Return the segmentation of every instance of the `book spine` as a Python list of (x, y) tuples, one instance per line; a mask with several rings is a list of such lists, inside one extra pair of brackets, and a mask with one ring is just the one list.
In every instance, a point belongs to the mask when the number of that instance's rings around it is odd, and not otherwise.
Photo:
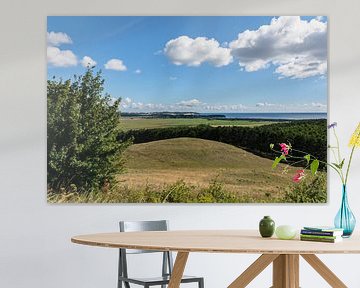
[(310, 235), (327, 236), (334, 236), (334, 232), (328, 231), (323, 231), (307, 230), (303, 230), (305, 229), (301, 230), (301, 234), (306, 235)]
[(310, 235), (300, 234), (301, 237), (306, 238), (327, 239), (336, 239), (342, 237), (340, 236), (330, 236), (314, 235)]
[(301, 237), (301, 239), (300, 237), (301, 241), (306, 241), (321, 242), (334, 243), (337, 241), (334, 239), (329, 239), (321, 238), (317, 238)]

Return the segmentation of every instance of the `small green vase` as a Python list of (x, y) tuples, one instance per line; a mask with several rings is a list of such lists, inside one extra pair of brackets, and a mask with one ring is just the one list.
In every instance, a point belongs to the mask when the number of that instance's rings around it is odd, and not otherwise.
[(264, 217), (259, 223), (259, 231), (262, 237), (272, 237), (274, 233), (275, 229), (275, 223), (271, 218), (270, 216), (264, 216)]

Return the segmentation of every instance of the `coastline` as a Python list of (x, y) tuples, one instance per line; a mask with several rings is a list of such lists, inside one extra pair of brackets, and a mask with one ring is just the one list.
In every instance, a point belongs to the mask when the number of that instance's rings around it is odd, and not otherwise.
[(266, 113), (265, 112), (261, 113), (209, 113), (187, 112), (135, 112), (129, 113), (125, 112), (121, 113), (121, 117), (128, 118), (158, 119), (202, 119), (221, 120), (234, 121), (238, 120), (251, 121), (293, 121), (316, 120), (320, 120), (327, 119), (327, 113), (323, 112), (309, 113), (311, 112), (303, 113), (289, 113), (285, 112), (279, 113), (270, 112)]

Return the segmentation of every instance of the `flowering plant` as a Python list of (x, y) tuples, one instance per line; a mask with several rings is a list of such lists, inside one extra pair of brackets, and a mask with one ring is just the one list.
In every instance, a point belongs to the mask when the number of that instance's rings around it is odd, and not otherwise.
[[(317, 173), (320, 164), (326, 165), (334, 169), (338, 174), (341, 180), (343, 185), (346, 186), (348, 180), (349, 172), (355, 148), (360, 146), (360, 121), (352, 136), (348, 145), (352, 148), (346, 168), (346, 172), (344, 172), (345, 164), (346, 160), (341, 155), (340, 147), (339, 143), (339, 139), (337, 135), (336, 130), (337, 123), (335, 122), (327, 126), (333, 131), (336, 141), (336, 146), (329, 145), (328, 147), (333, 154), (335, 162), (330, 163), (323, 161), (321, 161), (314, 156), (310, 154), (300, 150), (294, 149), (290, 143), (279, 143), (280, 149), (278, 150), (274, 150), (274, 144), (270, 144), (270, 149), (280, 154), (278, 157), (276, 157), (272, 165), (273, 170), (282, 161), (287, 162), (290, 167), (305, 161), (305, 168), (297, 170), (293, 178), (293, 182), (297, 183), (301, 182), (306, 176), (306, 169), (310, 168), (311, 174), (314, 175)], [(295, 161), (289, 164), (288, 160)], [(296, 152), (296, 155), (294, 155), (290, 152)]]

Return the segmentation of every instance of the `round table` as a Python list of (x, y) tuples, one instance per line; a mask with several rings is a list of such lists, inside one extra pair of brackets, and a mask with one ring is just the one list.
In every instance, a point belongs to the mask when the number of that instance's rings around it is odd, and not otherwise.
[(315, 254), (331, 254), (360, 253), (360, 236), (356, 235), (341, 242), (337, 243), (308, 242), (297, 239), (289, 240), (282, 240), (274, 238), (262, 238), (256, 230), (193, 230), (189, 231), (168, 231), (134, 232), (99, 233), (95, 234), (75, 236), (70, 240), (74, 243), (93, 246), (117, 248), (166, 251), (174, 251), (178, 252), (168, 288), (178, 288), (190, 252), (225, 253), (263, 254), (253, 263), (236, 279), (227, 288), (238, 288), (245, 287), (270, 264), (273, 263), (273, 288), (299, 288), (299, 256), (303, 257), (332, 287), (340, 288), (347, 287)]

